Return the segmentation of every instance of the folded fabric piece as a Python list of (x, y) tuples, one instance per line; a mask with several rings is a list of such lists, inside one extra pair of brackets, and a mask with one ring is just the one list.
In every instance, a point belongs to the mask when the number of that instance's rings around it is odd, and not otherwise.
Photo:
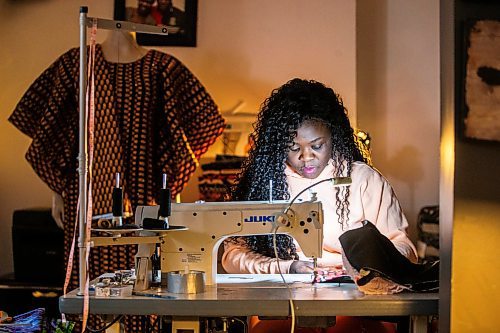
[[(342, 248), (346, 268), (362, 291), (373, 294), (380, 293), (395, 293), (406, 289), (414, 292), (435, 291), (439, 290), (439, 261), (430, 262), (423, 264), (417, 264), (413, 263), (399, 252), (392, 242), (386, 237), (369, 221), (363, 221), (363, 227), (347, 231), (339, 237)], [(355, 271), (349, 272), (349, 267)]]

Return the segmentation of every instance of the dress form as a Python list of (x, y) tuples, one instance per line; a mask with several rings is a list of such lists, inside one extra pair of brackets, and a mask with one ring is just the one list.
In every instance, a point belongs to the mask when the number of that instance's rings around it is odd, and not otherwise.
[(128, 63), (136, 61), (143, 57), (148, 51), (148, 50), (138, 45), (134, 37), (130, 32), (118, 30), (112, 30), (101, 45), (104, 56), (107, 61), (115, 63)]

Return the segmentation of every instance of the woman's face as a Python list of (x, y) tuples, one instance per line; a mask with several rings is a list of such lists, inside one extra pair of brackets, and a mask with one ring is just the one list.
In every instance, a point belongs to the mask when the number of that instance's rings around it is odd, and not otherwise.
[(330, 131), (326, 125), (318, 121), (310, 120), (305, 122), (298, 128), (296, 137), (293, 141), (293, 145), (289, 149), (287, 159), (288, 164), (299, 174), (305, 178), (313, 179), (317, 178), (326, 166), (331, 156), (332, 147)]

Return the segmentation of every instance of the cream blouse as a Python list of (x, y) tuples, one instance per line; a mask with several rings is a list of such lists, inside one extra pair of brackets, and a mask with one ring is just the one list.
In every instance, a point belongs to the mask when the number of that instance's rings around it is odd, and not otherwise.
[[(347, 223), (344, 227), (339, 223), (336, 208), (335, 190), (331, 182), (324, 182), (303, 193), (297, 200), (309, 200), (314, 191), (318, 200), (322, 202), (324, 215), (323, 257), (318, 259), (318, 264), (326, 270), (331, 269), (342, 268), (341, 248), (339, 240), (339, 236), (347, 230), (362, 227), (361, 221), (367, 220), (373, 223), (381, 233), (391, 240), (399, 252), (415, 263), (417, 259), (416, 249), (407, 236), (406, 231), (408, 224), (395, 194), (388, 181), (375, 169), (362, 162), (354, 162), (352, 168), (349, 201), (349, 217)], [(274, 274), (279, 273), (278, 264), (282, 273), (288, 273), (293, 260), (279, 260), (261, 255), (246, 247), (241, 238), (237, 243), (226, 241), (224, 245), (224, 253), (222, 257), (222, 264), (227, 273), (267, 273)], [(303, 189), (321, 180), (330, 178), (333, 173), (334, 167), (331, 161), (316, 179), (308, 179), (301, 176), (287, 166), (285, 171), (291, 199)], [(300, 247), (296, 243), (300, 260), (310, 260), (300, 251)]]

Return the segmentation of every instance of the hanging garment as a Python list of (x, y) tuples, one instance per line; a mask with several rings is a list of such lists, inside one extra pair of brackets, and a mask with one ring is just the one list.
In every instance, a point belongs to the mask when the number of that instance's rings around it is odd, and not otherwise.
[[(101, 47), (97, 44), (95, 58), (95, 137), (92, 180), (93, 215), (111, 213), (115, 174), (120, 173), (124, 194), (125, 210), (133, 213), (137, 205), (153, 205), (162, 185), (162, 174), (167, 173), (168, 184), (174, 196), (181, 191), (197, 167), (199, 157), (207, 151), (224, 129), (224, 121), (215, 103), (197, 78), (177, 58), (153, 49), (139, 60), (129, 63), (112, 63), (105, 60)], [(65, 257), (68, 258), (73, 235), (78, 197), (78, 160), (79, 118), (78, 109), (79, 48), (68, 50), (36, 79), (23, 96), (8, 120), (33, 140), (25, 156), (39, 177), (53, 190), (64, 198)], [(134, 264), (135, 246), (92, 247), (89, 263), (89, 271), (91, 279), (105, 272), (132, 268)], [(71, 289), (78, 287), (77, 259), (72, 269)]]
[(346, 269), (358, 286), (361, 291), (371, 294), (381, 294), (396, 293), (405, 290), (420, 292), (429, 291), (437, 291), (439, 287), (439, 261), (422, 264), (413, 263), (399, 252), (391, 241), (385, 236), (369, 221), (362, 221), (364, 226), (344, 232), (339, 238), (343, 250), (344, 262)]

